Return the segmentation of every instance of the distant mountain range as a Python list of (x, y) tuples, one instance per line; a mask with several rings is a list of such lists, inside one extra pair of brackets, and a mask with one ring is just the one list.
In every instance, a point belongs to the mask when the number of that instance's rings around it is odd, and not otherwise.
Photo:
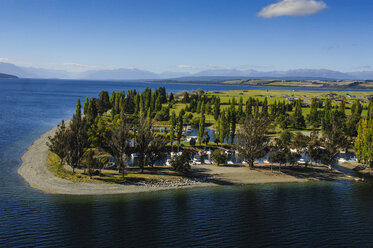
[(0, 73), (14, 75), (21, 78), (48, 78), (71, 79), (115, 80), (149, 80), (172, 79), (178, 81), (197, 81), (204, 79), (212, 80), (212, 78), (239, 79), (245, 78), (266, 79), (293, 79), (304, 80), (309, 79), (313, 80), (317, 79), (328, 80), (326, 79), (339, 80), (373, 80), (373, 71), (360, 71), (344, 73), (342, 72), (324, 69), (300, 69), (284, 71), (271, 71), (265, 72), (254, 70), (220, 69), (216, 69), (206, 70), (195, 73), (170, 72), (156, 73), (144, 70), (123, 68), (108, 70), (90, 70), (83, 72), (70, 72), (62, 70), (53, 70), (40, 68), (16, 66), (15, 64), (0, 62)]
[(0, 78), (18, 78), (16, 76), (2, 73), (0, 73)]

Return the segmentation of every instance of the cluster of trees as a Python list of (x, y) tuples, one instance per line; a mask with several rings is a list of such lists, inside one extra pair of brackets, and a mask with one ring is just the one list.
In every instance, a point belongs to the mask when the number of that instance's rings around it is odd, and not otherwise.
[(359, 122), (358, 131), (358, 135), (356, 139), (354, 148), (355, 148), (356, 155), (359, 161), (359, 162), (363, 162), (370, 165), (372, 168), (373, 164), (373, 119), (371, 118), (369, 119), (364, 119)]
[(229, 107), (229, 108), (219, 111), (219, 115), (217, 120), (216, 131), (216, 136), (217, 138), (215, 142), (219, 143), (229, 143), (229, 139), (233, 145), (235, 139), (237, 122), (237, 118), (239, 118), (237, 111), (235, 107), (235, 102), (234, 98), (233, 98)]
[[(368, 109), (367, 118), (362, 119), (359, 121), (362, 109), (361, 105), (353, 104), (351, 112), (357, 117), (350, 117), (352, 123), (355, 124), (357, 121), (358, 123), (357, 131), (355, 126), (353, 132), (357, 134), (357, 137), (355, 141), (354, 147), (357, 158), (359, 162), (367, 163), (371, 168), (373, 165), (373, 98), (371, 98), (369, 102)], [(347, 129), (351, 128), (348, 122)]]
[(216, 106), (215, 101), (220, 98), (213, 96), (210, 97), (205, 94), (203, 90), (200, 89), (195, 92), (195, 94), (189, 94), (188, 92), (184, 92), (183, 98), (182, 98), (181, 102), (187, 104), (187, 106), (185, 109), (186, 112), (197, 113), (201, 113), (212, 114), (215, 109), (213, 111), (212, 106)]
[(164, 87), (161, 87), (153, 91), (151, 89), (147, 88), (140, 93), (135, 90), (129, 90), (126, 95), (124, 91), (118, 92), (113, 92), (110, 98), (110, 103), (112, 107), (112, 112), (111, 112), (113, 116), (120, 114), (120, 116), (129, 115), (139, 115), (139, 113), (145, 114), (157, 119), (161, 121), (165, 121), (169, 120), (169, 113), (170, 105), (164, 106), (162, 105), (166, 103), (171, 104), (174, 100), (173, 94), (171, 93), (167, 97), (166, 91)]
[(277, 162), (281, 164), (294, 163), (300, 158), (302, 154), (306, 152), (311, 160), (319, 161), (324, 164), (329, 165), (330, 168), (336, 156), (337, 156), (341, 149), (347, 149), (351, 144), (349, 141), (348, 136), (344, 133), (336, 119), (333, 118), (331, 130), (325, 131), (320, 135), (314, 130), (309, 137), (299, 132), (295, 135), (288, 130), (284, 130), (279, 137), (272, 140), (268, 137), (269, 120), (258, 115), (254, 115), (245, 119), (244, 123), (239, 130), (238, 140), (237, 138), (236, 148), (242, 157), (244, 157), (252, 168), (255, 160), (262, 157), (270, 151), (269, 160), (272, 162)]
[[(152, 131), (152, 121), (149, 113), (151, 113), (148, 108), (148, 115), (143, 114), (142, 110), (139, 110), (138, 116), (134, 113), (130, 115), (123, 114), (124, 108), (122, 107), (121, 113), (117, 116), (113, 117), (111, 121), (105, 121), (102, 116), (111, 106), (108, 96), (104, 91), (98, 100), (94, 99), (86, 101), (85, 108), (85, 115), (81, 116), (81, 108), (80, 101), (78, 100), (75, 113), (68, 127), (62, 122), (58, 127), (54, 136), (49, 138), (48, 145), (51, 151), (55, 153), (60, 157), (61, 165), (65, 162), (72, 167), (73, 172), (82, 165), (82, 160), (86, 161), (85, 167), (93, 168), (94, 166), (101, 165), (103, 161), (98, 161), (93, 155), (92, 151), (102, 151), (110, 154), (114, 157), (117, 166), (124, 176), (128, 158), (133, 153), (137, 153), (138, 157), (138, 164), (143, 172), (145, 166), (152, 166), (161, 158), (166, 155), (166, 147), (168, 140), (164, 135), (158, 134)], [(114, 99), (123, 94), (115, 94)], [(160, 99), (159, 94), (157, 99)], [(95, 109), (99, 111), (92, 111)]]

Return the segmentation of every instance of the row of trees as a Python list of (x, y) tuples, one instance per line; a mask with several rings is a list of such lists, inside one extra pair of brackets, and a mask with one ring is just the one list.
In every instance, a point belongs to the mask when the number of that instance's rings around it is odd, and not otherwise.
[(255, 160), (262, 157), (271, 150), (269, 158), (270, 162), (276, 162), (281, 164), (294, 163), (300, 158), (302, 154), (306, 152), (311, 160), (321, 161), (324, 164), (331, 166), (335, 158), (341, 150), (349, 147), (351, 143), (347, 136), (342, 130), (337, 118), (332, 120), (332, 126), (330, 130), (324, 131), (321, 136), (314, 130), (309, 137), (299, 132), (295, 135), (288, 130), (284, 130), (279, 137), (271, 140), (268, 135), (268, 131), (270, 120), (257, 115), (254, 115), (245, 119), (244, 124), (240, 126), (236, 147), (242, 157), (244, 157), (252, 168)]
[[(77, 168), (81, 167), (82, 160), (88, 158), (89, 162), (99, 163), (92, 158), (92, 150), (98, 150), (109, 153), (114, 157), (117, 166), (124, 176), (129, 156), (133, 153), (137, 153), (140, 168), (143, 172), (145, 166), (152, 166), (162, 157), (166, 155), (166, 147), (168, 140), (165, 136), (158, 134), (152, 131), (152, 120), (144, 115), (140, 115), (135, 119), (126, 117), (109, 125), (109, 123), (104, 123), (102, 119), (90, 126), (90, 119), (86, 116), (82, 117), (80, 101), (78, 100), (76, 112), (67, 128), (63, 121), (58, 127), (56, 133), (53, 137), (49, 137), (48, 145), (51, 151), (55, 153), (60, 157), (61, 165), (65, 162), (70, 165), (73, 171)], [(97, 129), (91, 128), (97, 124)]]
[(364, 119), (359, 122), (358, 131), (358, 135), (355, 142), (355, 147), (354, 145), (356, 155), (359, 161), (368, 164), (372, 167), (373, 165), (373, 116), (371, 115), (369, 119)]

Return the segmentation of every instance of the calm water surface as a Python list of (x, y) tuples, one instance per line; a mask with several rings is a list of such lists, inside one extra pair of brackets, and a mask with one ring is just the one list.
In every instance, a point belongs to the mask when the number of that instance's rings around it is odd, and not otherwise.
[(74, 112), (76, 99), (96, 96), (102, 90), (120, 90), (153, 88), (165, 85), (168, 91), (190, 90), (200, 88), (207, 90), (250, 89), (250, 87), (240, 87), (209, 85), (154, 84), (118, 82), (48, 80), (0, 80), (0, 247), (108, 247), (112, 246), (139, 247), (263, 247), (267, 246), (286, 247), (343, 247), (373, 247), (373, 186), (366, 183), (332, 182), (297, 184), (281, 184), (182, 190), (131, 195), (101, 196), (66, 196), (46, 194), (30, 188), (15, 172), (20, 165), (20, 158), (27, 147), (40, 135), (64, 119), (69, 119)]

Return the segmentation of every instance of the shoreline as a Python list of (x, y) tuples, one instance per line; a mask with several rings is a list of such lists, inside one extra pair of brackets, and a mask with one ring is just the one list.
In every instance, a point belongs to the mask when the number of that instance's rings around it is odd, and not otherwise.
[(43, 134), (29, 146), (21, 158), (22, 163), (17, 172), (31, 187), (47, 193), (55, 194), (76, 195), (104, 195), (125, 194), (150, 192), (166, 190), (183, 189), (201, 187), (209, 187), (223, 185), (240, 185), (282, 183), (300, 183), (304, 182), (350, 180), (356, 180), (356, 178), (345, 174), (339, 171), (328, 172), (326, 168), (320, 167), (304, 170), (295, 171), (284, 168), (281, 172), (277, 170), (272, 171), (259, 166), (252, 169), (245, 167), (221, 167), (209, 165), (204, 165), (192, 166), (193, 171), (206, 175), (210, 180), (195, 182), (188, 184), (179, 184), (175, 183), (167, 186), (141, 185), (125, 185), (119, 184), (75, 182), (60, 178), (56, 176), (49, 170), (47, 165), (48, 153), (48, 147), (46, 144), (48, 137), (54, 135), (57, 129), (56, 126)]

